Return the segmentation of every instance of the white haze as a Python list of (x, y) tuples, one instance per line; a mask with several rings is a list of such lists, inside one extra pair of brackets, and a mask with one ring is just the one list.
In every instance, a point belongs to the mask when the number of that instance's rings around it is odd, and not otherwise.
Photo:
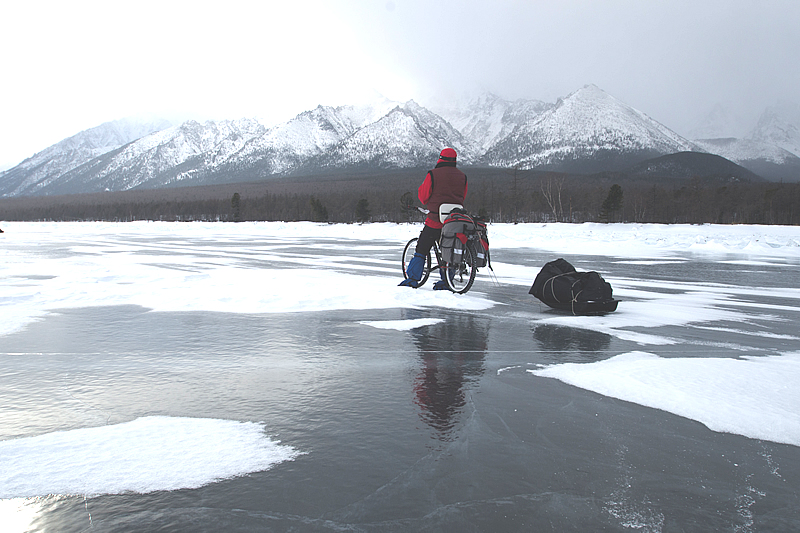
[(108, 121), (141, 114), (186, 118), (213, 119), (260, 117), (267, 123), (278, 123), (319, 105), (358, 104), (381, 95), (396, 101), (413, 99), (430, 106), (488, 90), (506, 99), (528, 98), (553, 102), (590, 82), (684, 135), (719, 103), (752, 123), (764, 108), (781, 100), (800, 102), (800, 72), (795, 65), (800, 36), (795, 27), (800, 14), (800, 4), (791, 0), (763, 2), (713, 0), (699, 3), (683, 0), (662, 2), (569, 0), (562, 2), (444, 0), (433, 4), (420, 0), (300, 0), (280, 3), (233, 0), (224, 4), (145, 0), (132, 4), (82, 0), (67, 3), (50, 1), (32, 3), (7, 1), (0, 9), (0, 47), (7, 51), (0, 66), (4, 82), (0, 88), (0, 168), (11, 166), (66, 137)]

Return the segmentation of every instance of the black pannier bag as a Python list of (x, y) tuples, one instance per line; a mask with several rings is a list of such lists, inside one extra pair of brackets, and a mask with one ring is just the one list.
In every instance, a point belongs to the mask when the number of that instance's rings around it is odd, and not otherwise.
[(537, 276), (529, 292), (541, 301), (552, 308), (570, 311), (575, 315), (582, 315), (601, 314), (616, 311), (618, 301), (613, 298), (611, 285), (607, 282), (596, 272), (577, 272), (571, 264), (562, 258), (545, 264)]
[(485, 267), (490, 262), (489, 253), (489, 245), (487, 227), (485, 222), (480, 217), (473, 217), (473, 219), (478, 238), (473, 241), (473, 252), (476, 263), (476, 267), (481, 268)]
[(461, 263), (463, 260), (463, 252), (466, 247), (468, 237), (475, 232), (475, 225), (472, 218), (458, 210), (453, 210), (445, 221), (442, 230), (440, 241), (440, 245), (443, 261), (450, 263)]

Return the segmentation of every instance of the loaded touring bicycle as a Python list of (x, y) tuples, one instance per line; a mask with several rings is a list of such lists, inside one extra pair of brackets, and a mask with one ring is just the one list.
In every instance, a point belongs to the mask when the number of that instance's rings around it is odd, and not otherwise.
[[(417, 287), (422, 286), (430, 276), (432, 269), (442, 269), (447, 274), (443, 276), (448, 287), (452, 292), (462, 294), (467, 292), (473, 285), (478, 268), (487, 266), (491, 268), (486, 224), (482, 219), (468, 215), (460, 204), (443, 204), (440, 208), (440, 219), (444, 225), (439, 242), (435, 243), (425, 260), (422, 276)], [(408, 278), (407, 267), (415, 253), (418, 236), (408, 241), (404, 249), (402, 259), (403, 277)], [(426, 216), (429, 211), (421, 207), (416, 208)], [(436, 259), (434, 264), (432, 253)]]

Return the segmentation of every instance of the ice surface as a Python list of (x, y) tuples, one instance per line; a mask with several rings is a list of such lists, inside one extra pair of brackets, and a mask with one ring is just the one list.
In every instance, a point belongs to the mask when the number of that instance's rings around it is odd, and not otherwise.
[[(62, 309), (112, 305), (136, 305), (159, 311), (209, 311), (239, 313), (298, 313), (337, 310), (436, 308), (481, 311), (496, 305), (489, 289), (477, 287), (466, 295), (396, 286), (400, 280), (399, 257), (404, 243), (419, 233), (419, 225), (397, 224), (335, 225), (304, 223), (177, 224), (173, 223), (6, 223), (0, 241), (0, 338)], [(535, 371), (538, 375), (552, 377), (606, 395), (661, 409), (702, 422), (711, 429), (800, 446), (800, 397), (795, 386), (800, 380), (800, 355), (794, 353), (765, 357), (747, 357), (733, 341), (725, 346), (732, 358), (663, 358), (642, 352), (621, 355), (596, 363), (560, 365)], [(751, 268), (779, 267), (800, 259), (800, 227), (752, 226), (604, 224), (494, 224), (489, 228), (494, 272), (501, 286), (529, 287), (542, 265), (504, 261), (504, 250), (566, 255), (603, 256), (641, 268), (658, 269), (661, 263), (691, 263), (693, 257)], [(84, 438), (99, 450), (110, 438), (125, 450), (133, 450), (132, 441), (145, 452), (128, 461), (178, 460), (188, 448), (213, 454), (205, 436), (177, 436), (181, 419), (148, 419), (131, 424), (3, 442), (2, 460), (16, 452), (18, 459), (2, 466), (18, 477), (3, 483), (0, 498), (64, 491), (84, 493), (124, 490), (161, 490), (157, 482), (172, 486), (194, 486), (227, 476), (262, 469), (288, 455), (256, 452), (241, 459), (247, 464), (221, 469), (205, 454), (194, 460), (197, 465), (159, 480), (131, 478), (129, 485), (121, 481), (120, 469), (133, 467), (126, 459), (116, 468), (101, 469), (101, 483), (80, 485), (82, 472), (101, 458), (84, 445)], [(715, 328), (735, 336), (746, 330), (730, 324), (748, 324), (757, 312), (760, 321), (770, 321), (769, 310), (800, 314), (800, 289), (795, 287), (745, 287), (724, 283), (700, 284), (689, 281), (623, 278), (604, 272), (622, 303), (615, 313), (592, 318), (540, 313), (531, 315), (531, 322), (592, 330), (652, 348), (674, 345), (683, 328)], [(227, 441), (242, 440), (255, 450), (273, 449), (260, 430), (236, 422), (212, 421), (208, 433), (227, 433)], [(46, 466), (60, 473), (47, 486), (34, 475), (19, 476), (25, 467), (35, 474), (43, 443), (58, 441), (63, 458)], [(164, 459), (147, 446), (147, 429), (135, 439), (129, 437), (137, 425), (167, 424), (175, 440), (169, 441)], [(431, 319), (360, 322), (374, 328), (408, 330), (432, 324)], [(167, 465), (141, 471), (174, 471)], [(783, 334), (775, 339), (790, 343), (796, 338)]]
[[(340, 248), (372, 246), (387, 241), (399, 246), (419, 232), (418, 225), (398, 224), (336, 225), (305, 223), (182, 224), (168, 223), (4, 223), (3, 242), (10, 244), (35, 242), (40, 246), (61, 244), (71, 252), (67, 257), (21, 254), (5, 246), (0, 251), (0, 283), (2, 287), (0, 335), (11, 333), (59, 308), (132, 304), (159, 311), (214, 311), (248, 313), (299, 312), (350, 309), (446, 307), (469, 310), (486, 309), (494, 304), (476, 291), (462, 296), (397, 288), (398, 261), (379, 261), (366, 265), (345, 254), (337, 257), (323, 251), (302, 256), (282, 254), (278, 245), (327, 238), (342, 244)], [(800, 258), (800, 230), (796, 227), (761, 226), (601, 224), (494, 224), (490, 229), (492, 250), (531, 248), (565, 254), (604, 255), (639, 261), (663, 258), (682, 252), (705, 253), (726, 260), (752, 261), (761, 264), (780, 264), (784, 258)], [(495, 262), (495, 273), (506, 283), (530, 285), (539, 269)], [(651, 303), (684, 317), (696, 307), (698, 294), (663, 298)], [(193, 243), (198, 240), (216, 240), (236, 246), (219, 247), (218, 257), (210, 258)], [(643, 317), (642, 303), (621, 308)], [(164, 240), (163, 246), (144, 246), (138, 239)], [(624, 280), (614, 280), (615, 291), (628, 287)]]
[(730, 259), (726, 254), (747, 254), (751, 260), (766, 258), (800, 257), (800, 229), (796, 226), (706, 225), (613, 224), (542, 224), (492, 225), (490, 233), (490, 243), (493, 248), (531, 247), (561, 253), (629, 258), (639, 260), (668, 258), (674, 260), (673, 254), (684, 252), (700, 253), (717, 257), (721, 260)]
[[(0, 335), (11, 333), (60, 309), (108, 305), (137, 305), (157, 311), (214, 311), (244, 313), (302, 312), (334, 310), (441, 307), (468, 310), (484, 310), (495, 304), (476, 289), (465, 295), (398, 288), (397, 248), (418, 232), (418, 226), (403, 224), (332, 225), (307, 223), (180, 224), (168, 223), (10, 223), (6, 222), (0, 266)], [(781, 265), (800, 256), (800, 228), (773, 226), (602, 224), (493, 224), (490, 229), (494, 272), (501, 283), (529, 286), (541, 267), (502, 263), (502, 250), (528, 248), (562, 254), (606, 255), (623, 262), (655, 267), (661, 262), (689, 262), (683, 254), (703, 254), (715, 261), (760, 266)], [(743, 320), (743, 315), (735, 309), (751, 306), (743, 297), (756, 294), (785, 301), (784, 309), (796, 309), (800, 288), (762, 289), (622, 279), (607, 275), (617, 297), (627, 299), (615, 314), (604, 317), (551, 317), (547, 322), (591, 329), (645, 345), (673, 343), (666, 337), (629, 329), (633, 326), (648, 328), (714, 320)], [(37, 244), (37, 248), (59, 247), (66, 251), (56, 254), (18, 252), (12, 245)], [(286, 254), (285, 247), (304, 245), (316, 248), (304, 254)], [(346, 252), (375, 252), (375, 260), (367, 263)], [(332, 244), (319, 245), (319, 239), (328, 239)], [(379, 259), (381, 253), (396, 260)]]
[[(245, 313), (305, 312), (330, 310), (441, 307), (469, 310), (487, 309), (493, 303), (474, 294), (458, 297), (444, 290), (436, 293), (398, 288), (399, 258), (403, 245), (398, 242), (395, 261), (377, 261), (369, 266), (349, 255), (332, 256), (329, 247), (304, 255), (281, 253), (281, 246), (295, 246), (299, 241), (320, 238), (336, 239), (343, 252), (350, 247), (374, 246), (374, 241), (387, 236), (380, 231), (390, 229), (388, 238), (406, 240), (419, 232), (418, 227), (380, 224), (362, 226), (306, 224), (184, 224), (138, 223), (117, 225), (100, 223), (74, 224), (36, 224), (4, 223), (3, 241), (11, 243), (35, 242), (42, 246), (63, 245), (70, 253), (67, 257), (15, 253), (8, 248), (0, 249), (0, 285), (3, 291), (0, 301), (0, 335), (11, 333), (57, 309), (112, 305), (137, 305), (157, 311), (211, 311)], [(219, 240), (236, 246), (199, 248), (191, 242), (198, 239)], [(152, 239), (156, 244), (143, 245), (138, 239)]]
[(566, 383), (612, 397), (659, 409), (701, 422), (713, 431), (732, 433), (770, 441), (800, 446), (800, 396), (797, 392), (797, 385), (800, 381), (800, 352), (777, 356), (732, 358), (664, 358), (644, 352), (630, 352), (603, 361), (582, 364), (566, 363), (528, 371), (538, 376), (556, 378)]
[(99, 495), (132, 492), (142, 493), (200, 487), (215, 481), (266, 470), (278, 463), (295, 458), (300, 452), (269, 439), (260, 424), (227, 420), (153, 416), (113, 425), (56, 432), (32, 437), (0, 441), (0, 499), (42, 496), (53, 494)]

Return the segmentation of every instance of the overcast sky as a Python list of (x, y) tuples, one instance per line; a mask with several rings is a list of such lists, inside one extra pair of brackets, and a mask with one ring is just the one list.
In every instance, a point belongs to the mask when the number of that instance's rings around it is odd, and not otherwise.
[(800, 3), (796, 0), (573, 0), (303, 0), (206, 2), (201, 0), (73, 1), (3, 2), (0, 11), (0, 168), (7, 168), (62, 139), (107, 121), (140, 114), (207, 119), (257, 117), (275, 123), (317, 106), (362, 103), (379, 94), (401, 102), (412, 98), (423, 104), (488, 91), (507, 99), (528, 98), (551, 102), (591, 83), (684, 135), (719, 102), (753, 123), (763, 109), (781, 100), (800, 103)]

